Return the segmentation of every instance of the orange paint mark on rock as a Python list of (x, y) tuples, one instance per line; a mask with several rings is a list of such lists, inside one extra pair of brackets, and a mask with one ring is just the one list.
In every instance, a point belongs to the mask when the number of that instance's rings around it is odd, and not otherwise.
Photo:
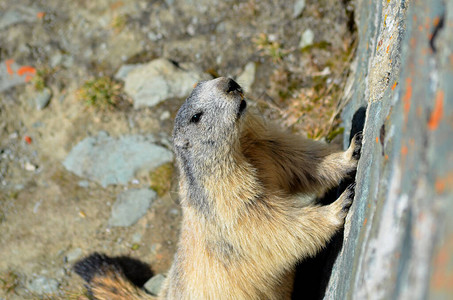
[(388, 160), (389, 158), (390, 157), (386, 154), (384, 158), (386, 159), (384, 160)]
[(433, 273), (431, 279), (431, 286), (436, 290), (441, 290), (449, 293), (453, 291), (453, 271), (450, 266), (453, 259), (453, 237), (451, 234), (450, 237), (447, 237), (445, 242), (440, 248), (437, 254), (433, 260)]
[(39, 19), (43, 19), (46, 13), (44, 12), (38, 12), (37, 15), (38, 20)]
[(14, 62), (14, 60), (13, 59), (9, 59), (5, 61), (6, 69), (7, 69), (7, 73), (10, 75), (14, 75), (14, 72), (11, 66)]
[(117, 1), (110, 5), (110, 8), (113, 10), (115, 10), (123, 6), (125, 4), (121, 1)]
[(24, 136), (24, 140), (27, 144), (31, 144), (32, 142), (32, 138), (29, 136)]
[(401, 148), (401, 154), (404, 156), (406, 156), (408, 152), (408, 147), (405, 145), (404, 144)]
[(443, 110), (444, 92), (441, 90), (437, 92), (437, 93), (433, 110), (430, 119), (428, 123), (428, 128), (431, 130), (436, 130), (442, 118), (443, 112)]
[(362, 226), (365, 226), (367, 223), (367, 218), (365, 218), (363, 222)]
[(375, 137), (377, 138), (375, 140), (378, 145), (379, 142), (379, 137)]
[(438, 194), (442, 194), (445, 190), (445, 181), (440, 179), (438, 179), (437, 181), (436, 179), (435, 185), (435, 189)]
[(395, 81), (391, 89), (392, 89), (392, 92), (396, 87), (398, 83), (396, 82), (398, 81)]
[(440, 20), (439, 16), (437, 16), (433, 19), (433, 24), (435, 28), (439, 23)]
[(412, 84), (412, 79), (407, 77), (406, 82), (407, 85), (406, 92), (403, 97), (404, 107), (404, 111), (406, 115), (407, 115), (410, 110), (410, 106), (411, 104), (410, 100), (412, 96), (412, 87), (411, 82)]
[(428, 29), (430, 28), (430, 19), (431, 18), (427, 17), (425, 19), (425, 28)]
[(20, 76), (22, 76), (26, 74), (31, 75), (35, 75), (36, 73), (36, 69), (30, 66), (22, 66), (22, 67), (18, 69), (17, 74)]
[(442, 194), (444, 193), (446, 189), (452, 189), (453, 185), (453, 172), (450, 172), (445, 176), (441, 178), (437, 178), (435, 184), (435, 189), (438, 194)]

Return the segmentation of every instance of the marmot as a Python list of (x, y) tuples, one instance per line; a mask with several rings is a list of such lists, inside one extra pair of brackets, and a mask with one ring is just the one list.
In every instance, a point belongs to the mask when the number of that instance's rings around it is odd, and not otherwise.
[[(351, 172), (355, 170), (361, 146), (361, 136), (356, 134), (347, 152), (334, 151), (329, 145), (287, 133), (268, 123), (258, 116), (248, 112), (242, 89), (233, 79), (218, 78), (198, 84), (176, 114), (173, 136), (174, 150), (180, 172), (179, 191), (183, 215), (182, 226), (177, 251), (158, 298), (163, 299), (289, 299), (291, 295), (295, 266), (298, 261), (306, 257), (315, 255), (343, 225), (346, 214), (352, 202), (352, 189), (347, 189), (333, 204), (322, 206), (315, 204), (316, 196), (335, 186)], [(105, 256), (97, 254), (76, 264), (75, 269), (88, 283), (95, 299), (155, 299), (126, 280), (120, 269), (109, 263)]]

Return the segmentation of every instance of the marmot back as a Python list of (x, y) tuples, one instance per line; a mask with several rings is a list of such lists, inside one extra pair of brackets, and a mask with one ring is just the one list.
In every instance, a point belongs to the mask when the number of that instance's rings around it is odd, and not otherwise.
[[(342, 226), (348, 209), (352, 201), (352, 191), (348, 189), (332, 204), (324, 206), (314, 205), (315, 196), (335, 186), (356, 167), (361, 142), (360, 135), (354, 138), (350, 148), (344, 152), (333, 151), (328, 145), (286, 133), (249, 112), (240, 86), (231, 79), (220, 78), (199, 83), (181, 107), (176, 117), (173, 135), (176, 160), (180, 173), (179, 192), (183, 215), (180, 237), (174, 260), (159, 296), (160, 299), (289, 299), (291, 295), (295, 263), (305, 257), (315, 255)], [(104, 265), (100, 273), (95, 265), (89, 276), (84, 276), (90, 284), (93, 295), (96, 299), (121, 299), (111, 291), (125, 290), (135, 294), (134, 299), (144, 299), (150, 297), (130, 284), (118, 268), (107, 269)], [(91, 265), (87, 259), (77, 264)]]

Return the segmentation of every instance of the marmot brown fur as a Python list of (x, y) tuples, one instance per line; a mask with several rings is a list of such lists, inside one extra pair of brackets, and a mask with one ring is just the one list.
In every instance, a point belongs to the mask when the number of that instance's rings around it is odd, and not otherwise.
[[(316, 196), (337, 185), (350, 172), (355, 170), (361, 145), (360, 134), (354, 138), (348, 150), (344, 152), (335, 151), (328, 145), (285, 132), (247, 111), (242, 89), (235, 81), (225, 78), (218, 79), (199, 83), (181, 107), (176, 117), (173, 135), (174, 149), (180, 174), (179, 194), (183, 212), (183, 220), (177, 251), (171, 268), (160, 292), (159, 299), (289, 299), (291, 295), (295, 265), (299, 260), (316, 254), (342, 226), (352, 200), (350, 188), (330, 205), (320, 206), (314, 203)], [(76, 271), (88, 281), (93, 295), (97, 299), (154, 299), (126, 280), (119, 269), (104, 262), (93, 266), (93, 259), (88, 258), (76, 264)]]

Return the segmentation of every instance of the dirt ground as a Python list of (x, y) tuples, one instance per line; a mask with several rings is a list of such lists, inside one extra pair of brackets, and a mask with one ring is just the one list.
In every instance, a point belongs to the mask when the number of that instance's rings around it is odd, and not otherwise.
[[(330, 137), (339, 132), (338, 109), (354, 50), (353, 6), (347, 1), (326, 0), (307, 3), (300, 13), (294, 1), (162, 1), (57, 1), (0, 0), (0, 63), (10, 60), (35, 68), (35, 76), (28, 82), (0, 92), (0, 299), (78, 299), (83, 293), (83, 282), (70, 270), (76, 260), (95, 251), (116, 255), (128, 255), (148, 263), (155, 273), (165, 273), (170, 265), (176, 244), (181, 213), (178, 204), (176, 179), (168, 192), (154, 201), (146, 215), (133, 226), (121, 228), (108, 226), (111, 207), (119, 193), (128, 188), (149, 186), (149, 177), (137, 174), (137, 180), (128, 184), (103, 187), (96, 183), (72, 174), (63, 167), (62, 161), (79, 141), (102, 130), (114, 137), (130, 134), (153, 134), (171, 137), (172, 121), (183, 99), (170, 99), (153, 108), (133, 109), (127, 96), (120, 90), (121, 104), (107, 111), (86, 105), (80, 97), (80, 91), (86, 81), (106, 76), (111, 78), (123, 64), (147, 62), (160, 56), (179, 62), (192, 62), (213, 76), (239, 76), (250, 61), (257, 65), (253, 86), (247, 98), (270, 118), (279, 119), (284, 126), (313, 138)], [(52, 91), (50, 103), (43, 109), (37, 110), (33, 102), (43, 87)], [(308, 45), (301, 47), (300, 41), (308, 28), (314, 37)], [(42, 289), (46, 284), (58, 287), (49, 293)], [(160, 118), (166, 112), (170, 113), (170, 118)]]

